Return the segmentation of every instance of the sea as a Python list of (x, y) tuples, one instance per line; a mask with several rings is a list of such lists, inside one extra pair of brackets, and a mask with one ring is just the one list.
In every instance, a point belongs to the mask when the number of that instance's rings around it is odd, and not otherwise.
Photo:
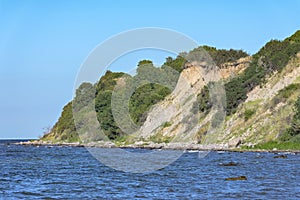
[[(0, 199), (253, 199), (300, 199), (300, 154), (290, 153), (284, 153), (287, 158), (273, 158), (279, 154), (264, 152), (239, 152), (213, 151), (209, 152), (202, 158), (197, 151), (185, 151), (179, 159), (161, 169), (145, 173), (134, 173), (119, 171), (109, 167), (99, 161), (84, 147), (50, 146), (26, 146), (13, 144), (17, 140), (0, 140)], [(229, 181), (225, 178), (245, 176), (247, 180)], [(223, 163), (233, 162), (237, 166), (224, 166)], [(130, 149), (136, 152), (149, 150)]]

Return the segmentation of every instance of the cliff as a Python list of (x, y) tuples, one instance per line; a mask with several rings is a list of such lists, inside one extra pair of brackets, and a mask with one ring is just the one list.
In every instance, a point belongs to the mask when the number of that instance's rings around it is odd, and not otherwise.
[[(96, 88), (95, 106), (97, 117), (100, 123), (100, 127), (111, 141), (118, 145), (156, 143), (182, 143), (211, 145), (217, 144), (231, 148), (239, 146), (250, 147), (272, 141), (279, 142), (289, 142), (300, 143), (300, 138), (297, 131), (296, 122), (297, 113), (296, 103), (300, 94), (300, 31), (282, 41), (276, 40), (271, 40), (254, 55), (249, 56), (242, 51), (230, 50), (219, 50), (215, 48), (206, 46), (200, 47), (206, 50), (213, 60), (214, 64), (199, 62), (187, 62), (179, 56), (175, 59), (167, 58), (166, 63), (160, 68), (155, 68), (150, 61), (140, 61), (138, 68), (138, 74), (133, 77), (119, 73), (109, 72), (93, 85), (85, 85), (84, 88), (89, 87)], [(150, 70), (154, 74), (167, 72), (167, 65), (180, 73), (166, 76), (178, 83), (172, 88), (167, 88), (154, 84), (149, 84), (137, 89), (132, 95), (129, 104), (129, 113), (137, 127), (130, 135), (126, 134), (118, 126), (114, 119), (110, 102), (114, 88), (118, 85), (124, 87), (133, 80), (139, 80), (144, 69)], [(70, 102), (65, 108), (60, 118), (51, 131), (43, 136), (40, 140), (53, 142), (66, 141), (79, 141), (83, 138), (78, 137), (72, 115), (72, 105)], [(87, 111), (80, 111), (84, 117), (89, 115)], [(103, 140), (103, 137), (94, 137), (94, 141)], [(185, 54), (192, 54), (196, 49)]]

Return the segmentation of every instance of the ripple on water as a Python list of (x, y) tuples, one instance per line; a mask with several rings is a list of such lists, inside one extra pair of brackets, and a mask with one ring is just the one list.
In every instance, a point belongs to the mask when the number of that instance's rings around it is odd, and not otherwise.
[[(0, 199), (9, 199), (13, 198), (30, 199), (122, 199), (229, 199), (237, 198), (258, 199), (294, 199), (300, 195), (300, 154), (288, 154), (286, 159), (274, 159), (274, 153), (254, 153), (210, 152), (205, 158), (200, 158), (197, 152), (185, 153), (177, 161), (162, 169), (147, 174), (134, 174), (116, 171), (103, 165), (90, 155), (85, 148), (67, 147), (40, 148), (11, 145), (8, 149), (7, 145), (0, 145)], [(248, 180), (226, 182), (224, 178), (246, 176)], [(232, 167), (219, 166), (219, 163), (228, 163), (233, 161), (239, 165)]]

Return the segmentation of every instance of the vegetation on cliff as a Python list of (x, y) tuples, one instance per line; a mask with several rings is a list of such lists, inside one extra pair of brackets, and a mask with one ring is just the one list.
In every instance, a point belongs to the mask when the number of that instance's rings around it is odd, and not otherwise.
[(239, 105), (246, 100), (248, 92), (258, 85), (263, 86), (266, 78), (276, 71), (279, 72), (285, 67), (290, 59), (294, 57), (300, 50), (300, 44), (299, 39), (300, 33), (299, 31), (290, 37), (282, 41), (276, 40), (272, 40), (269, 42), (256, 53), (252, 57), (252, 61), (249, 67), (240, 76), (236, 77), (231, 80), (225, 85), (227, 102), (227, 115), (234, 113)]
[[(147, 60), (143, 60), (138, 63), (137, 74), (132, 76), (122, 73), (107, 71), (96, 84), (84, 83), (78, 88), (74, 100), (65, 106), (59, 119), (50, 132), (43, 136), (42, 140), (61, 141), (79, 141), (73, 118), (73, 109), (80, 110), (92, 100), (95, 100), (95, 110), (102, 129), (109, 139), (116, 140), (124, 139), (124, 134), (114, 120), (111, 102), (113, 92), (118, 81), (122, 81), (124, 85), (132, 85), (145, 79), (145, 75), (160, 83), (158, 74), (165, 74), (165, 78), (171, 82), (176, 83), (180, 74), (186, 67), (187, 61), (184, 57), (197, 50), (197, 48), (188, 53), (183, 53), (175, 58), (168, 57), (163, 65), (159, 68), (155, 67), (151, 61)], [(253, 123), (260, 113), (257, 109), (257, 105), (249, 107), (250, 103), (245, 103), (247, 96), (254, 88), (259, 87), (263, 88), (271, 76), (276, 73), (281, 73), (290, 60), (295, 57), (300, 50), (300, 31), (297, 31), (294, 35), (282, 41), (276, 40), (271, 40), (255, 54), (252, 56), (252, 60), (249, 66), (240, 74), (225, 80), (226, 102), (226, 112), (228, 119), (232, 117), (240, 108), (244, 109), (243, 114), (238, 112), (238, 118), (243, 119), (245, 124)], [(287, 143), (300, 142), (300, 96), (297, 101), (290, 97), (297, 95), (299, 90), (299, 84), (292, 84), (279, 91), (277, 95), (268, 102), (269, 108), (262, 112), (267, 112), (271, 109), (274, 113), (280, 103), (290, 105), (285, 112), (287, 112), (293, 106), (293, 113), (290, 117), (286, 117), (284, 122), (283, 131), (278, 132), (278, 137), (268, 141), (284, 142)], [(165, 99), (171, 92), (175, 85), (174, 84), (168, 87), (159, 84), (146, 81), (134, 90), (129, 100), (129, 113), (134, 123), (139, 126), (143, 125), (152, 106)], [(198, 49), (204, 49), (210, 56), (217, 65), (221, 66), (223, 63), (234, 62), (241, 58), (249, 55), (241, 50), (225, 50), (207, 46), (203, 46)], [(197, 101), (190, 113), (201, 112), (201, 116), (207, 115), (212, 107), (210, 100), (209, 88), (209, 83), (199, 93), (197, 97)], [(76, 102), (76, 108), (72, 107), (72, 102)], [(179, 73), (171, 73), (171, 69), (175, 70)], [(168, 126), (163, 125), (167, 127), (171, 127), (171, 122), (168, 122)], [(291, 106), (292, 103), (296, 105)]]

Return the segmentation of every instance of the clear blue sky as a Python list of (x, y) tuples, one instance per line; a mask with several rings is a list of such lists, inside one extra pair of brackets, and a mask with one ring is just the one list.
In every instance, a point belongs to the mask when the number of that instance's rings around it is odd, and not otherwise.
[[(43, 127), (53, 125), (58, 118), (64, 105), (72, 99), (74, 81), (80, 65), (94, 47), (109, 37), (118, 33), (129, 29), (145, 27), (158, 27), (172, 29), (183, 33), (194, 39), (200, 44), (206, 44), (222, 48), (232, 48), (243, 49), (250, 53), (254, 53), (270, 39), (282, 39), (290, 35), (300, 28), (300, 1), (286, 0), (217, 1), (213, 0), (205, 1), (194, 0), (186, 1), (168, 1), (164, 0), (138, 1), (90, 1), (62, 1), (58, 0), (32, 1), (0, 0), (0, 89), (1, 93), (0, 104), (0, 138), (36, 138), (43, 133)], [(114, 64), (115, 70), (126, 71), (134, 67), (135, 63), (143, 57), (145, 52), (122, 60)], [(153, 54), (156, 63), (161, 63), (164, 59), (165, 54)], [(147, 58), (151, 58), (151, 54)]]

